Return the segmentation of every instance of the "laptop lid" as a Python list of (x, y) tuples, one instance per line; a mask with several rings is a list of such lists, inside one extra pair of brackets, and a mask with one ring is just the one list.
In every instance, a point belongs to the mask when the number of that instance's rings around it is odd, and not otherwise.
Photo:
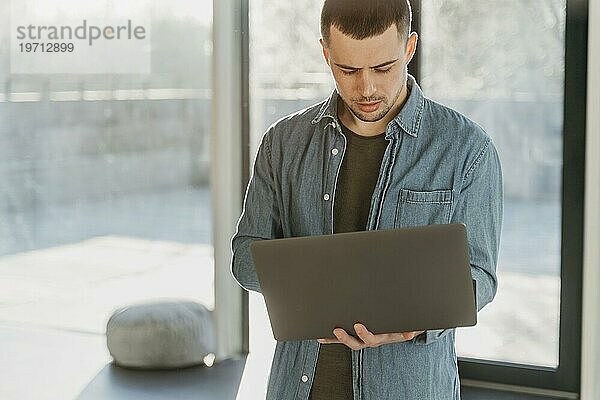
[(334, 327), (340, 327), (356, 337), (353, 325), (357, 322), (363, 323), (373, 334), (450, 328), (475, 325), (477, 321), (474, 281), (471, 276), (465, 224), (446, 224), (385, 230), (365, 231), (327, 235), (255, 241), (250, 247), (275, 339), (283, 341), (325, 338), (332, 338)]

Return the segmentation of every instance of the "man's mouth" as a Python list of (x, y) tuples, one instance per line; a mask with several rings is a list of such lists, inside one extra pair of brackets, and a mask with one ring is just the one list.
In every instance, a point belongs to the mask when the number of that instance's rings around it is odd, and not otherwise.
[(357, 103), (357, 104), (359, 108), (362, 112), (366, 112), (368, 113), (376, 111), (379, 107), (381, 103), (381, 101), (377, 101), (379, 102), (361, 103)]

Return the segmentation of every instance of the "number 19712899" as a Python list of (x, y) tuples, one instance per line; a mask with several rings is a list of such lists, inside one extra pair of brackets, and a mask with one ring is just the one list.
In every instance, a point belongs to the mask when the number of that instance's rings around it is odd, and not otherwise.
[(74, 51), (74, 43), (54, 43), (32, 42), (28, 42), (26, 43), (19, 43), (20, 51), (23, 52), (44, 52), (49, 53), (70, 52)]

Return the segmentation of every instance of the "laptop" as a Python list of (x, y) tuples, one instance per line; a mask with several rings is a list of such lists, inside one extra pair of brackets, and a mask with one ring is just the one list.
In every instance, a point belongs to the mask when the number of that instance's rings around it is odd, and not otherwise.
[(333, 328), (340, 327), (353, 336), (358, 337), (352, 326), (359, 321), (375, 334), (402, 332), (472, 326), (477, 323), (475, 296), (475, 283), (471, 275), (468, 251), (466, 226), (462, 224), (445, 224), (385, 230), (377, 230), (314, 236), (255, 241), (250, 248), (275, 339), (279, 341), (289, 341), (324, 338), (333, 338)]

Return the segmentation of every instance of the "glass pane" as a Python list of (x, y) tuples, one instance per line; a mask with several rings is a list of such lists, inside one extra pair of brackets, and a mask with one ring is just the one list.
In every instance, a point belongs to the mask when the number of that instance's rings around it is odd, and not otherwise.
[(260, 138), (266, 129), (279, 118), (320, 101), (327, 97), (333, 88), (333, 84), (329, 69), (324, 61), (319, 41), (320, 35), (319, 25), (322, 0), (304, 0), (291, 3), (271, 0), (251, 0), (250, 5), (250, 89), (252, 110), (251, 133), (251, 155), (254, 155)]
[(496, 298), (480, 312), (478, 326), (471, 328), (460, 328), (457, 337), (458, 356), (552, 367), (558, 366), (560, 285), (562, 140), (565, 10), (565, 0), (522, 0), (469, 2), (457, 0), (422, 0), (422, 29), (420, 36), (422, 87), (426, 95), (465, 114), (478, 123), (492, 136), (502, 159), (505, 188), (505, 212), (498, 268), (499, 287)]
[[(0, 335), (3, 349), (21, 349), (0, 357), (0, 370), (3, 374), (1, 398), (74, 398), (110, 359), (104, 334), (108, 318), (116, 308), (143, 302), (171, 299), (192, 300), (214, 310), (213, 261), (209, 172), (212, 1), (156, 0), (151, 3), (151, 74), (83, 74), (29, 75), (11, 74), (9, 47), (0, 47)], [(0, 0), (2, 15), (2, 43), (8, 43), (10, 0)], [(79, 16), (95, 1), (69, 1), (69, 9)], [(44, 384), (30, 386), (40, 376)]]

